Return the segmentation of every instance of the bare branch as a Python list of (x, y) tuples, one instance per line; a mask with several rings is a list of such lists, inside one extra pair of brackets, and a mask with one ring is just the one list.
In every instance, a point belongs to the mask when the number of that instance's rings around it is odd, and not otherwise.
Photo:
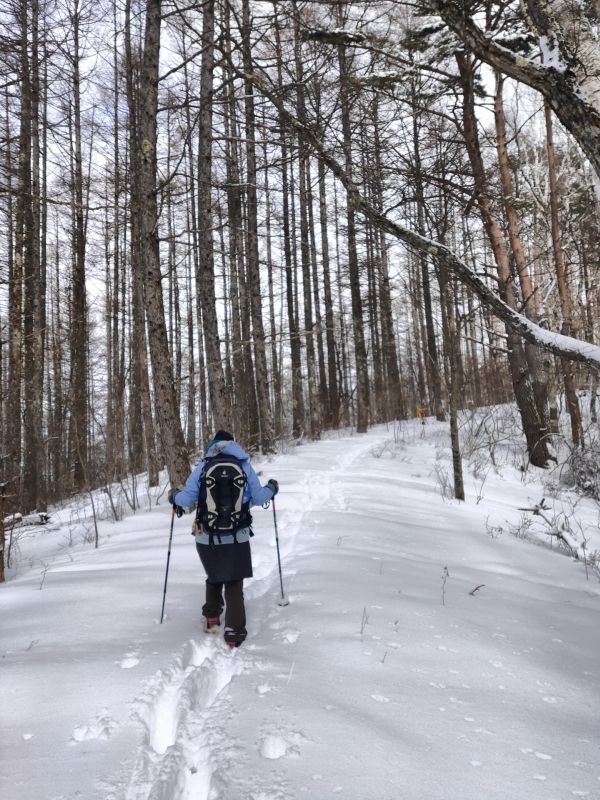
[[(581, 32), (585, 47), (579, 42), (579, 50), (571, 49), (567, 58), (561, 53), (556, 63), (538, 64), (494, 40), (489, 32), (483, 31), (461, 3), (456, 0), (430, 0), (431, 9), (443, 19), (459, 38), (463, 46), (471, 50), (482, 60), (507, 75), (539, 91), (545, 98), (563, 125), (572, 134), (600, 175), (600, 109), (587, 88), (590, 79), (589, 61), (595, 66), (600, 60), (600, 48), (590, 35), (584, 38), (585, 25), (577, 26), (576, 21), (584, 21), (584, 9), (579, 11), (582, 17), (569, 21), (574, 30), (569, 33)], [(529, 10), (542, 5), (531, 0), (528, 4)], [(552, 13), (552, 2), (545, 4), (549, 10), (549, 17)], [(560, 29), (561, 20), (555, 21), (555, 28)], [(544, 31), (535, 31), (540, 36)]]
[(503, 321), (526, 340), (554, 354), (589, 365), (600, 369), (600, 347), (578, 339), (546, 330), (509, 306), (485, 284), (479, 275), (475, 272), (447, 246), (421, 235), (415, 231), (391, 219), (383, 212), (374, 207), (364, 196), (338, 160), (326, 149), (317, 132), (311, 125), (302, 123), (287, 109), (274, 88), (261, 76), (255, 72), (244, 76), (251, 80), (258, 90), (273, 103), (286, 125), (300, 133), (348, 191), (348, 201), (375, 225), (418, 251), (427, 253), (448, 269), (463, 283), (471, 288), (499, 319)]

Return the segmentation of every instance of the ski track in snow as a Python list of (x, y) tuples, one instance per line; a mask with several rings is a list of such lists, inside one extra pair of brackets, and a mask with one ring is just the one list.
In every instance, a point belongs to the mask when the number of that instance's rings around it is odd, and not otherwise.
[[(258, 674), (268, 666), (253, 658), (251, 641), (238, 650), (231, 651), (219, 637), (207, 637), (199, 641), (191, 639), (169, 668), (161, 671), (149, 682), (144, 691), (132, 704), (132, 716), (143, 728), (143, 740), (123, 800), (210, 800), (221, 795), (213, 789), (213, 778), (225, 774), (228, 760), (236, 755), (235, 745), (217, 742), (224, 735), (217, 721), (232, 711), (226, 709), (226, 690), (236, 675), (251, 671)], [(333, 478), (374, 448), (373, 438), (361, 447), (353, 447), (331, 464), (328, 470), (319, 470), (316, 481), (314, 472), (305, 472), (299, 485), (301, 490), (293, 500), (286, 498), (287, 510), (278, 516), (278, 523), (285, 532), (285, 555), (293, 550), (297, 534), (305, 528), (305, 517), (320, 510), (343, 511), (348, 508), (340, 486)], [(291, 732), (285, 737), (277, 732), (264, 732), (259, 747), (260, 755), (267, 760), (276, 760), (286, 756), (299, 754), (298, 744), (304, 738), (302, 732)], [(254, 600), (272, 591), (277, 575), (275, 566), (245, 589), (246, 600)], [(301, 632), (287, 624), (277, 631), (278, 624), (271, 621), (275, 639), (286, 645), (295, 645)], [(252, 794), (253, 800), (278, 800), (284, 787), (273, 787)], [(117, 665), (125, 670), (139, 664), (137, 652), (132, 649)], [(261, 682), (255, 689), (260, 695), (274, 691), (270, 685)], [(377, 702), (388, 702), (387, 698), (373, 696)]]
[(143, 726), (144, 734), (138, 758), (124, 796), (126, 800), (201, 800), (208, 797), (213, 767), (209, 743), (211, 710), (218, 705), (220, 697), (235, 675), (243, 671), (244, 666), (236, 651), (230, 651), (225, 644), (211, 638), (203, 641), (190, 640), (170, 667), (156, 675), (133, 704), (132, 714)]

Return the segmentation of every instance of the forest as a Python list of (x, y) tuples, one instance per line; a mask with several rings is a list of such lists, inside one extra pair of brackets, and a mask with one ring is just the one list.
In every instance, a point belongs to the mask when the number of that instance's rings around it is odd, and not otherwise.
[[(560, 0), (505, 2), (470, 0), (206, 0), (202, 3), (149, 0), (0, 0), (0, 453), (0, 517), (46, 511), (51, 504), (143, 472), (154, 487), (164, 466), (174, 486), (185, 480), (191, 463), (216, 428), (226, 428), (252, 452), (273, 453), (281, 441), (317, 440), (324, 431), (430, 415), (450, 425), (455, 498), (463, 495), (458, 412), (506, 403), (517, 404), (527, 466), (543, 468), (556, 459), (558, 437), (570, 453), (598, 453), (600, 177), (600, 52), (597, 4)], [(0, 579), (4, 570), (4, 530), (0, 525)], [(558, 434), (558, 417), (568, 412), (569, 430)]]

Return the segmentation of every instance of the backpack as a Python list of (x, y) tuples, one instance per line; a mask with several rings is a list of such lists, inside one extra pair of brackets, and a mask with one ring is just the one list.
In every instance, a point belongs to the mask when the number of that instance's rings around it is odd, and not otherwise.
[(230, 455), (220, 454), (214, 457), (206, 458), (200, 478), (200, 489), (196, 517), (196, 524), (209, 534), (211, 545), (215, 534), (220, 539), (219, 534), (233, 534), (236, 542), (235, 534), (239, 529), (251, 526), (252, 519), (249, 509), (249, 501), (244, 501), (244, 494), (248, 481), (240, 460)]

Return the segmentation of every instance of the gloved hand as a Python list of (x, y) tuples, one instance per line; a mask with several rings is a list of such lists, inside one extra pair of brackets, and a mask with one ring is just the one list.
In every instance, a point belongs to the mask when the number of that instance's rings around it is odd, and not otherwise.
[(171, 488), (169, 492), (168, 497), (169, 502), (173, 507), (174, 511), (179, 519), (184, 513), (184, 509), (180, 506), (175, 503), (175, 495), (182, 489), (176, 488)]
[(273, 493), (273, 497), (278, 493), (279, 487), (277, 480), (276, 480), (272, 478), (268, 480), (267, 484), (267, 488), (271, 489)]

